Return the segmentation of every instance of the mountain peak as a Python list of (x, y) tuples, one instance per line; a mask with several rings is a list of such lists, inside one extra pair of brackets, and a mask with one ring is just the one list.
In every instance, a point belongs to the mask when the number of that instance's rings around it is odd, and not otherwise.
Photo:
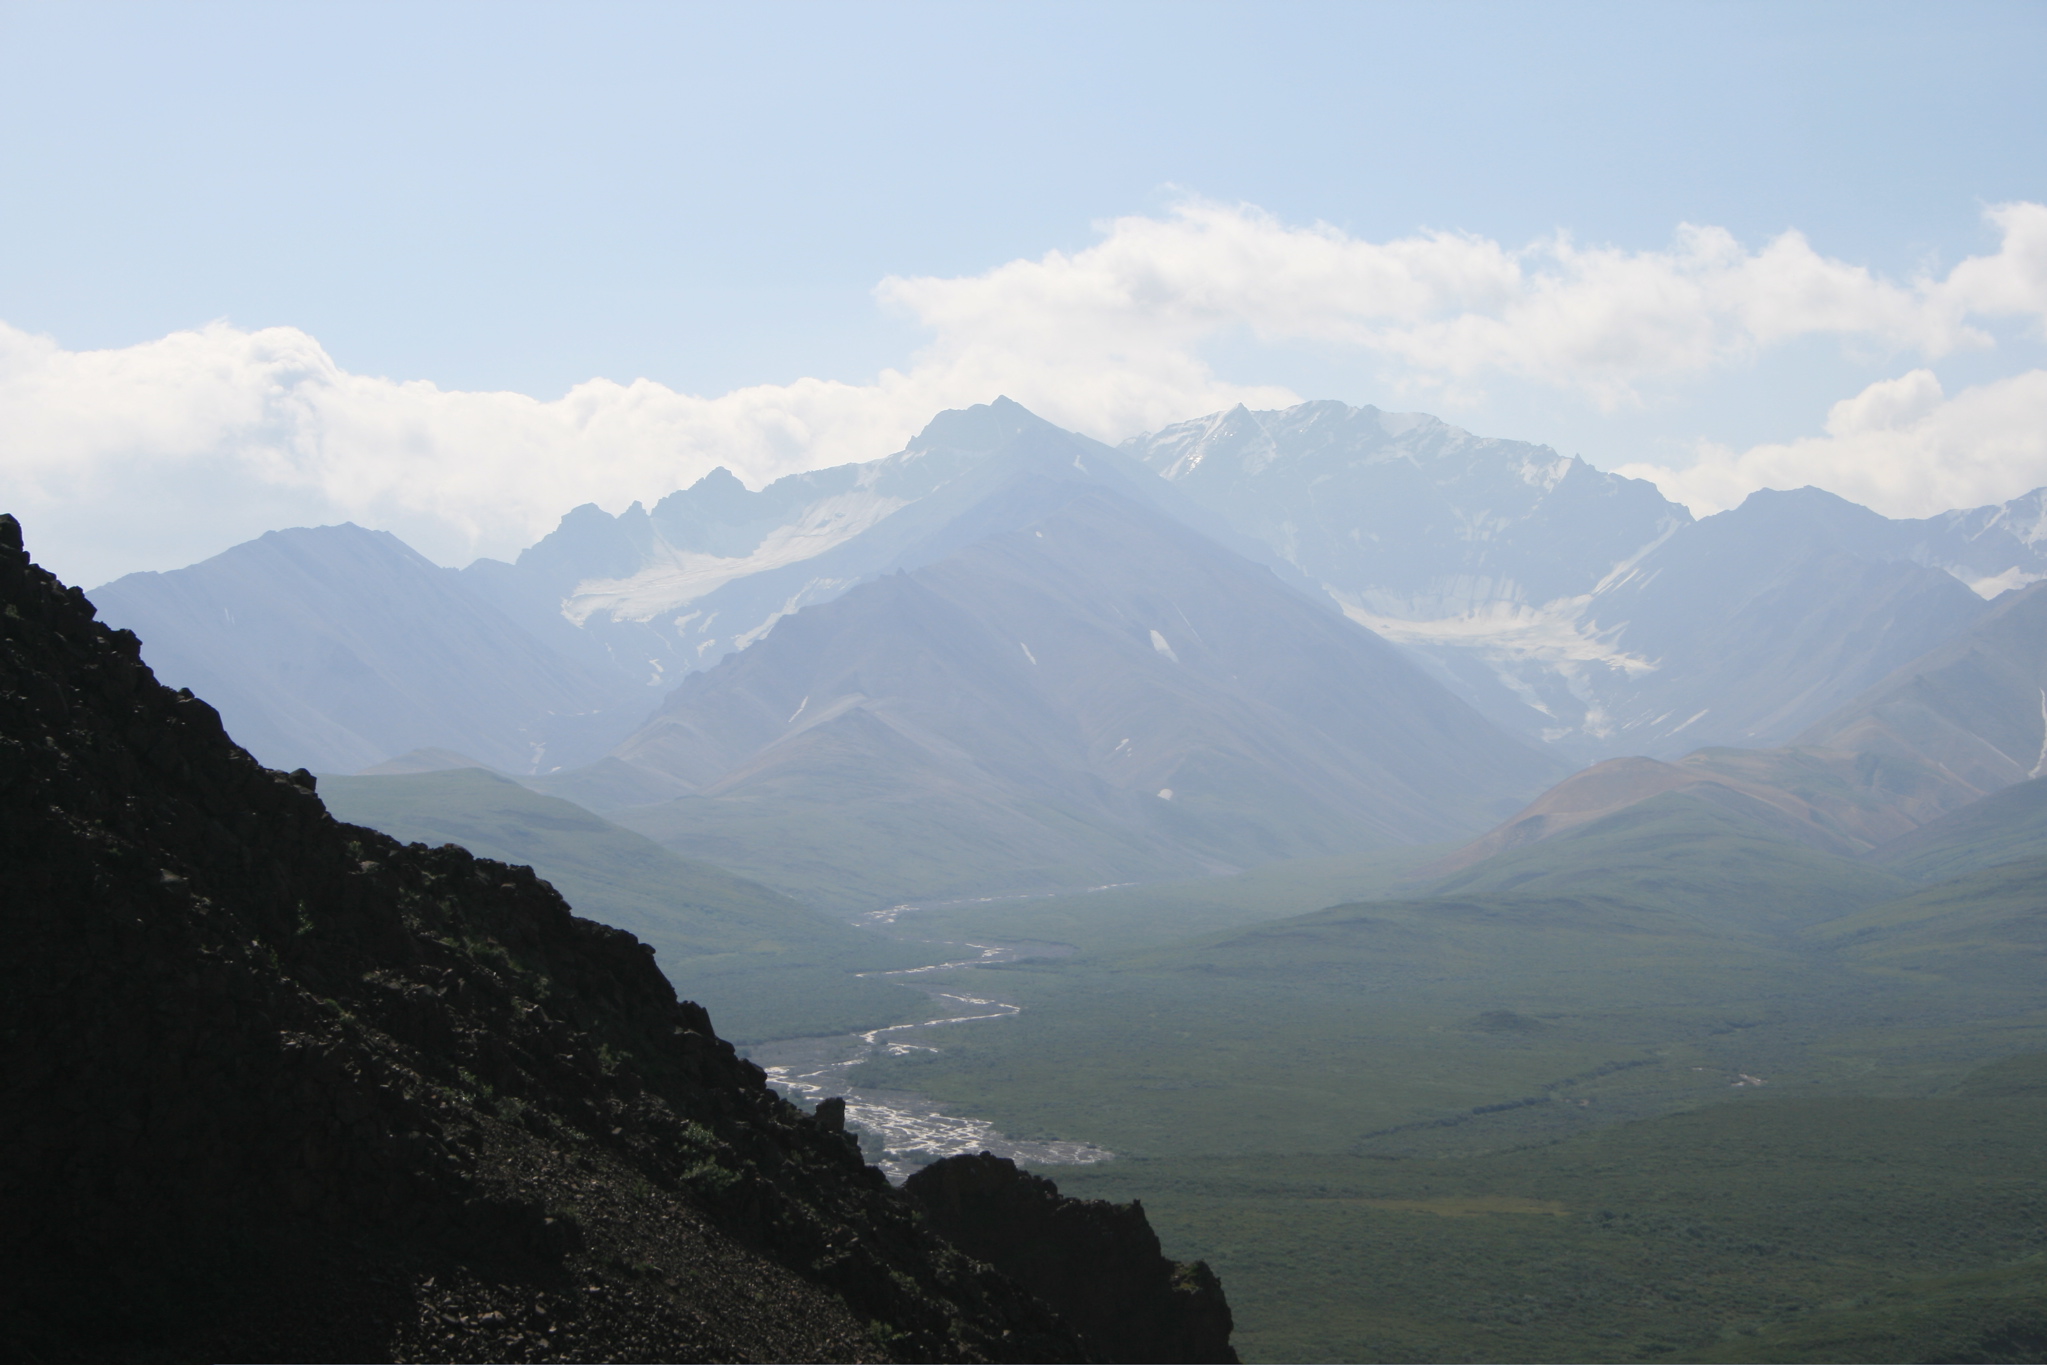
[(701, 477), (685, 491), (694, 494), (722, 494), (743, 493), (747, 491), (744, 484), (725, 466), (719, 465)]
[(905, 453), (916, 453), (932, 449), (994, 450), (1028, 432), (1064, 432), (1004, 395), (989, 403), (943, 411), (933, 418), (906, 446)]

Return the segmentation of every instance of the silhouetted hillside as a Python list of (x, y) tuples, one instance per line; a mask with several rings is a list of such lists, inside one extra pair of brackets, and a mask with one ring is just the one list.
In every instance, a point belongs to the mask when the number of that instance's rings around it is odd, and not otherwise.
[(946, 1247), (840, 1131), (789, 1106), (669, 986), (631, 935), (581, 920), (530, 870), (394, 840), (329, 818), (307, 774), (267, 771), (227, 739), (211, 706), (154, 682), (133, 635), (96, 625), (86, 598), (30, 564), (12, 517), (0, 517), (0, 847), (8, 952), (0, 962), (1, 1311), (11, 1356), (32, 1360), (121, 1359), (1077, 1359), (1083, 1348), (1050, 1309), (1008, 1279)]

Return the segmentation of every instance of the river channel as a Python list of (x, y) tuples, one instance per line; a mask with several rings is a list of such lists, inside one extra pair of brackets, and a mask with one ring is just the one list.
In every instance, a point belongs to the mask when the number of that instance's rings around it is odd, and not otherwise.
[[(920, 1167), (947, 1156), (987, 1151), (1028, 1164), (1090, 1164), (1110, 1159), (1114, 1153), (1089, 1143), (1012, 1140), (986, 1120), (948, 1112), (946, 1106), (916, 1093), (864, 1087), (858, 1083), (858, 1068), (872, 1057), (941, 1050), (944, 1031), (965, 1022), (1001, 1018), (1022, 1012), (1022, 1006), (960, 984), (960, 976), (974, 968), (1027, 959), (1067, 956), (1074, 950), (1064, 944), (925, 941), (944, 959), (919, 967), (860, 974), (896, 980), (924, 992), (939, 1009), (934, 1018), (845, 1035), (778, 1040), (749, 1046), (745, 1054), (766, 1070), (770, 1086), (810, 1108), (820, 1099), (838, 1095), (845, 1099), (847, 1127), (860, 1135), (867, 1158), (897, 1184)], [(900, 905), (859, 917), (859, 925), (891, 934), (900, 915), (923, 907)]]

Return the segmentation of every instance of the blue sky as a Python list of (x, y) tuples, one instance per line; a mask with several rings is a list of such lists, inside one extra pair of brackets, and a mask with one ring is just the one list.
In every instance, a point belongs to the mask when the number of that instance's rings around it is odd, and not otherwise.
[[(915, 407), (1009, 391), (1101, 436), (1211, 401), (1276, 393), (1423, 408), (1480, 431), (1548, 442), (1607, 466), (1671, 469), (1825, 438), (1833, 405), (1894, 382), (1909, 423), (2047, 365), (2030, 289), (2032, 227), (1985, 218), (1989, 207), (2047, 201), (2047, 5), (2034, 4), (1298, 5), (137, 5), (0, 3), (0, 319), (16, 335), (0, 396), (0, 493), (41, 516), (77, 573), (170, 565), (291, 516), (382, 521), (443, 559), (510, 548), (579, 493), (613, 504), (726, 462), (754, 481), (805, 463), (884, 453)], [(1542, 362), (1359, 337), (1334, 321), (1268, 316), (1258, 280), (1191, 332), (1140, 319), (1107, 364), (1170, 350), (1142, 395), (1088, 400), (1038, 352), (1101, 326), (1063, 282), (982, 298), (982, 321), (960, 321), (961, 293), (876, 290), (887, 278), (960, 282), (1120, 240), (1113, 224), (1179, 222), (1191, 203), (1263, 223), (1279, 260), (1316, 230), (1380, 246), (1445, 232), (1517, 253), (1564, 233), (1575, 248), (1668, 255), (1684, 223), (1722, 230), (1750, 258), (1794, 230), (1819, 258), (1907, 291), (1973, 257), (2000, 260), (2017, 284), (1974, 284), (1943, 306), (1972, 330), (1964, 343), (1888, 318), (1904, 305), (1869, 297), (1849, 323), (1742, 324), (1706, 358), (1635, 360), (1621, 378), (1566, 374), (1608, 343)], [(670, 426), (664, 458), (578, 425), (572, 446), (523, 432), (512, 409), (461, 430), (424, 415), (289, 417), (195, 395), (193, 374), (247, 364), (257, 387), (317, 369), (329, 395), (374, 378), (554, 401), (598, 377), (703, 398), (811, 379), (865, 387), (928, 362), (933, 346), (976, 354), (971, 376), (901, 388), (887, 413), (812, 407), (720, 455), (718, 424)], [(1841, 488), (1903, 512), (2047, 483), (2020, 436), (2006, 478)], [(173, 537), (137, 531), (171, 488), (193, 489), (195, 525)], [(1786, 454), (1688, 489), (1702, 508), (1766, 474), (1807, 467)], [(1212, 222), (1173, 288), (1229, 266)], [(518, 510), (463, 518), (456, 505), (525, 479)], [(985, 339), (1025, 315), (1040, 337), (1020, 360)], [(1999, 390), (1972, 422), (2023, 419), (2031, 393)], [(380, 438), (426, 451), (410, 470), (349, 445)], [(164, 339), (212, 325), (205, 340), (165, 362)], [(278, 361), (278, 327), (312, 342)], [(502, 477), (426, 473), (467, 460)], [(1860, 454), (1799, 455), (1822, 473)], [(133, 509), (84, 506), (147, 488)], [(436, 483), (431, 500), (386, 483)]]

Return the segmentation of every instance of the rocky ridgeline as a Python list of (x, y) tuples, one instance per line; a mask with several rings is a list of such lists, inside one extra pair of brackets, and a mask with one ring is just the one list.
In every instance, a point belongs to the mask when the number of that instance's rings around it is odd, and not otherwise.
[(1048, 1302), (1058, 1304), (1063, 1317), (1079, 1333), (1091, 1360), (1130, 1362), (1236, 1361), (1229, 1340), (1234, 1324), (1219, 1282), (1204, 1262), (1178, 1263), (1166, 1259), (1140, 1205), (1061, 1197), (1052, 1181), (1019, 1170), (1010, 1160), (985, 1153), (946, 1159), (914, 1173), (903, 1188), (924, 1208), (933, 1227), (958, 1248), (1001, 1269)]
[[(231, 742), (207, 703), (156, 683), (133, 635), (100, 626), (84, 596), (29, 563), (15, 520), (0, 515), (0, 1227), (0, 1310), (10, 1356), (23, 1359), (958, 1360), (1227, 1359), (1228, 1315), (1211, 1276), (1169, 1267), (1133, 1205), (1115, 1235), (1060, 1243), (1089, 1276), (1186, 1307), (1200, 1329), (1133, 1298), (1126, 1316), (1156, 1335), (1119, 1336), (1100, 1327), (1098, 1295), (1065, 1301), (1030, 1233), (989, 1236), (890, 1188), (843, 1134), (788, 1105), (673, 991), (635, 938), (580, 919), (530, 870), (394, 840), (329, 818), (308, 775), (267, 771)], [(1094, 1209), (1012, 1170), (1022, 1208)]]

